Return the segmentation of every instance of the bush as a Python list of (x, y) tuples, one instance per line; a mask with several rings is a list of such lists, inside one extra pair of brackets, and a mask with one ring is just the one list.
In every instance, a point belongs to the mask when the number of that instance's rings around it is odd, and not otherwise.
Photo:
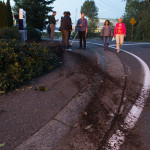
[[(95, 38), (100, 38), (100, 34), (101, 36), (100, 32), (95, 33), (93, 32), (88, 31), (87, 34), (87, 38), (92, 38), (97, 37)], [(72, 32), (72, 37), (74, 38), (77, 32)], [(79, 38), (79, 35), (76, 37)]]
[(6, 40), (11, 39), (21, 40), (21, 34), (19, 32), (17, 27), (8, 27), (6, 28), (0, 28), (0, 39), (8, 39)]
[(99, 37), (100, 39), (100, 34), (101, 36), (100, 32), (95, 33), (93, 32), (88, 32), (87, 35), (87, 37), (91, 38), (95, 37)]
[(12, 40), (0, 40), (0, 94), (16, 88), (24, 82), (30, 80), (34, 77), (37, 77), (43, 73), (48, 72), (55, 68), (59, 63), (59, 60), (56, 54), (55, 54), (49, 49), (40, 45), (41, 44), (35, 43), (29, 44), (18, 42), (20, 41)]
[(30, 27), (28, 27), (27, 30), (27, 36), (28, 40), (38, 41), (41, 40), (41, 34), (40, 30)]

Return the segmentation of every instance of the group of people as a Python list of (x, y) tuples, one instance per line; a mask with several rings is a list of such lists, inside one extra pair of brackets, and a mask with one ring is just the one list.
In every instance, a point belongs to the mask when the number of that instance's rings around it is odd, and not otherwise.
[(112, 29), (113, 28), (111, 28), (109, 20), (106, 20), (104, 24), (104, 27), (102, 28), (101, 35), (103, 37), (104, 43), (104, 51), (108, 50), (109, 42), (111, 37), (117, 38), (116, 39), (116, 46), (117, 52), (120, 52), (120, 48), (122, 47), (124, 41), (124, 37), (126, 37), (126, 27), (124, 23), (123, 24), (123, 19), (121, 18), (119, 18), (118, 22), (115, 27), (114, 31), (114, 35)]
[[(70, 17), (71, 13), (66, 11), (65, 11), (63, 15), (65, 16), (61, 17), (61, 21), (59, 30), (62, 32), (62, 45), (65, 50), (70, 50), (69, 47), (70, 47), (69, 42), (70, 37), (72, 29), (72, 22)], [(86, 37), (88, 29), (88, 22), (86, 18), (84, 17), (85, 15), (82, 11), (81, 16), (82, 17), (78, 20), (77, 25), (80, 42), (80, 45), (78, 49), (81, 49), (86, 50)], [(56, 22), (58, 21), (60, 21), (55, 19), (56, 12), (54, 11), (52, 15), (51, 17), (50, 15), (49, 24), (47, 30), (49, 34), (49, 36), (51, 39), (52, 41), (54, 38), (54, 34)], [(82, 40), (84, 44), (83, 43), (83, 48), (82, 45)]]
[[(106, 20), (103, 27), (101, 33), (102, 38), (103, 36), (104, 44), (104, 49), (105, 51), (108, 50), (109, 42), (111, 37), (117, 38), (116, 39), (116, 46), (117, 52), (119, 52), (121, 47), (122, 47), (124, 41), (124, 37), (126, 37), (126, 27), (124, 23), (122, 18), (119, 18), (118, 22), (116, 25), (114, 30), (114, 34), (113, 35), (113, 31), (110, 25), (110, 21), (108, 20)], [(71, 13), (66, 11), (65, 10), (64, 15), (61, 19), (60, 28), (61, 33), (62, 31), (62, 45), (65, 50), (70, 50), (69, 47), (70, 47), (69, 42), (70, 37), (72, 29), (72, 22), (70, 17)], [(85, 15), (82, 11), (81, 16), (81, 18), (77, 21), (77, 25), (76, 25), (78, 30), (79, 40), (79, 48), (77, 49), (81, 49), (86, 50), (86, 39), (88, 28), (88, 22), (86, 18), (85, 19)], [(55, 39), (54, 38), (54, 34), (56, 22), (60, 21), (55, 19), (56, 12), (53, 12), (53, 14), (50, 18), (49, 22), (50, 36), (51, 40)], [(82, 43), (83, 41), (83, 45)]]

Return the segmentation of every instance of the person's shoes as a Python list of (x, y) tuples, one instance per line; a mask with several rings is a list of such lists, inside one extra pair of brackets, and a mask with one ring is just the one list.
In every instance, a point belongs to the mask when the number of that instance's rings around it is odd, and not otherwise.
[(66, 48), (68, 49), (64, 49), (67, 51), (72, 51), (72, 49)]
[(108, 50), (108, 46), (107, 44), (106, 50)]
[(78, 47), (78, 49), (82, 49), (82, 47)]
[(83, 48), (83, 50), (86, 50), (86, 48)]
[(119, 51), (121, 50), (117, 49), (117, 53), (121, 52)]

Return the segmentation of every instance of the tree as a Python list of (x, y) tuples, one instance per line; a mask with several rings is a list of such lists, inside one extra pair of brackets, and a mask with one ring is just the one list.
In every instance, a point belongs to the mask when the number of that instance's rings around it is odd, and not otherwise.
[(5, 3), (0, 1), (0, 28), (7, 27), (7, 22), (6, 11), (6, 7)]
[(15, 17), (19, 18), (18, 17), (19, 8), (23, 8), (26, 12), (27, 26), (33, 27), (42, 30), (42, 29), (44, 25), (45, 20), (48, 18), (48, 13), (52, 11), (53, 7), (49, 6), (56, 0), (31, 0), (33, 1), (29, 0), (14, 0), (15, 2), (14, 13), (15, 11)]
[(6, 11), (7, 23), (8, 27), (12, 27), (13, 25), (13, 19), (12, 12), (10, 4), (10, 0), (7, 0), (6, 7)]
[(86, 0), (81, 8), (81, 12), (84, 12), (86, 16), (90, 19), (93, 19), (98, 17), (98, 8), (97, 8), (95, 3), (94, 0)]
[(142, 40), (144, 38), (142, 37), (150, 38), (150, 4), (147, 0), (143, 1), (139, 0), (130, 0), (130, 1), (128, 0), (126, 4), (126, 6), (125, 15), (123, 17), (127, 27), (127, 40), (130, 40), (131, 35), (132, 27), (130, 23), (130, 19), (131, 21), (132, 17), (135, 18), (136, 22), (136, 23), (133, 28), (134, 30), (134, 39), (138, 40)]
[(86, 0), (81, 8), (81, 12), (83, 12), (86, 14), (84, 15), (88, 17), (89, 26), (89, 30), (92, 32), (93, 32), (97, 29), (98, 21), (99, 23), (98, 16), (98, 9), (96, 5), (94, 0)]

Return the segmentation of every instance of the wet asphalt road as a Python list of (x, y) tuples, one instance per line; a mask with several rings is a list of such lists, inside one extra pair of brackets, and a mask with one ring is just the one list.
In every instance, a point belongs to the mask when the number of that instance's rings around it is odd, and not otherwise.
[[(126, 141), (122, 147), (121, 150), (150, 150), (150, 97), (149, 97), (143, 112), (142, 112), (141, 116), (132, 132), (128, 137)], [(139, 62), (136, 62), (134, 58), (129, 58), (131, 57), (126, 55), (128, 54), (120, 53), (120, 58), (124, 60), (125, 65), (129, 67), (131, 72), (130, 71), (129, 80), (135, 81), (135, 82), (133, 86), (135, 85), (136, 91), (139, 90), (136, 86), (136, 83), (142, 83), (143, 75)], [(136, 55), (144, 60), (149, 67), (150, 69), (150, 43), (148, 44), (140, 44), (130, 43), (135, 45), (124, 45), (122, 49), (126, 50)]]
[[(121, 53), (117, 54), (120, 59), (121, 59), (123, 64), (124, 64), (125, 70), (127, 77), (127, 99), (132, 99), (132, 101), (128, 101), (127, 100), (125, 109), (127, 109), (123, 112), (124, 117), (125, 117), (131, 108), (139, 94), (142, 87), (143, 77), (143, 73), (142, 68), (139, 62), (133, 57), (128, 54), (127, 54), (123, 52), (119, 52)], [(150, 150), (150, 95), (149, 97), (142, 113), (138, 121), (135, 126), (135, 127), (128, 136), (125, 141), (121, 148), (121, 150)], [(122, 49), (134, 54), (141, 58), (142, 60), (146, 62), (150, 69), (150, 41), (148, 44), (131, 42), (126, 42), (123, 44), (125, 44), (122, 48)], [(96, 41), (92, 40), (92, 42), (97, 43), (103, 43), (100, 41)], [(115, 52), (115, 50), (111, 48), (109, 48), (110, 51)], [(115, 42), (111, 42), (110, 45), (115, 45)], [(127, 44), (132, 44), (130, 45), (125, 45)]]

